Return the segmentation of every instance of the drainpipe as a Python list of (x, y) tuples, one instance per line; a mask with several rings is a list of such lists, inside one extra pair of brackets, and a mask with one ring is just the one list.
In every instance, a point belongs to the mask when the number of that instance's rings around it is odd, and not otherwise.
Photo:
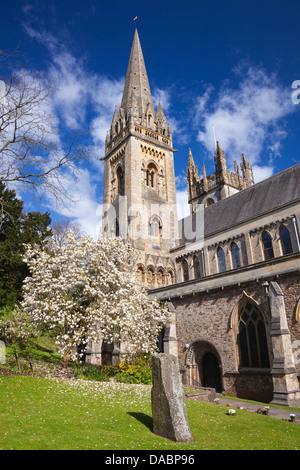
[(300, 251), (300, 247), (299, 234), (298, 230), (296, 217), (293, 215), (292, 214), (291, 218), (293, 222), (294, 226), (294, 228), (296, 236), (298, 248), (298, 251)]

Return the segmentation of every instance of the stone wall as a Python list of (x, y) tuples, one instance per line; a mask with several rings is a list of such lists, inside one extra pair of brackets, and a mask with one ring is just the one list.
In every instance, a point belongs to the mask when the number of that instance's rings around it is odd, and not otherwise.
[[(188, 355), (192, 345), (198, 342), (202, 342), (208, 351), (212, 351), (219, 357), (223, 388), (224, 392), (230, 395), (269, 402), (272, 398), (273, 388), (271, 372), (272, 368), (272, 346), (270, 334), (271, 319), (267, 285), (263, 282), (258, 280), (242, 286), (233, 286), (213, 291), (195, 293), (193, 295), (171, 300), (176, 312), (178, 347), (178, 356), (184, 380), (187, 372)], [(270, 362), (270, 369), (254, 369), (242, 370), (239, 366), (239, 357), (237, 345), (237, 332), (234, 318), (237, 313), (237, 307), (244, 294), (256, 303), (263, 315), (265, 323)], [(299, 323), (295, 317), (297, 304), (300, 297), (300, 278), (298, 272), (276, 279), (283, 292), (286, 305), (287, 320), (292, 342), (300, 341)], [(202, 376), (201, 365), (197, 368), (200, 377), (193, 383), (201, 385)], [(296, 369), (300, 372), (299, 364), (296, 360)]]
[(268, 318), (269, 312), (267, 296), (262, 286), (254, 283), (246, 287), (233, 287), (218, 291), (198, 294), (191, 297), (173, 300), (173, 304), (176, 310), (177, 328), (179, 359), (181, 365), (183, 366), (185, 361), (185, 353), (184, 349), (186, 344), (190, 344), (201, 339), (205, 339), (213, 344), (219, 353), (222, 359), (222, 368), (225, 370), (236, 370), (238, 366), (235, 348), (235, 340), (233, 330), (231, 324), (231, 315), (239, 301), (244, 291), (257, 302), (266, 313), (266, 318)]

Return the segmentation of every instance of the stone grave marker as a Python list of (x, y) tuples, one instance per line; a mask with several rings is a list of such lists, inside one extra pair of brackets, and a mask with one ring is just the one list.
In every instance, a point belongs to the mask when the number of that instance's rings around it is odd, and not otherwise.
[(192, 442), (194, 441), (187, 418), (185, 396), (184, 390), (180, 374), (178, 361), (177, 357), (167, 354), (158, 354), (153, 356), (152, 361), (153, 387), (152, 385), (151, 398), (153, 425), (153, 432), (158, 435), (177, 442)]

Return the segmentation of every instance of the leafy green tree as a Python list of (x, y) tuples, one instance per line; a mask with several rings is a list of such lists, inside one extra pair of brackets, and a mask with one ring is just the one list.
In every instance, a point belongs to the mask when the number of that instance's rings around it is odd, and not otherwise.
[(30, 274), (27, 266), (22, 259), (24, 252), (24, 244), (40, 244), (45, 238), (51, 234), (50, 224), (51, 220), (48, 213), (42, 214), (38, 212), (25, 213), (22, 202), (16, 195), (15, 191), (7, 188), (4, 184), (0, 182), (0, 197), (2, 213), (0, 218), (1, 222), (0, 229), (0, 309), (7, 306), (13, 306), (17, 301), (21, 300), (21, 293), (23, 280)]

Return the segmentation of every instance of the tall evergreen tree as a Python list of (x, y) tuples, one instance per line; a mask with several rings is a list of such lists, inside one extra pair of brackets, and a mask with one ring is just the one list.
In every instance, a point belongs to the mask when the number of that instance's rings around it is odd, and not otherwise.
[(6, 306), (12, 306), (21, 299), (21, 291), (23, 280), (30, 274), (27, 265), (23, 262), (22, 257), (24, 250), (24, 244), (40, 244), (45, 238), (51, 234), (50, 224), (51, 220), (48, 213), (42, 214), (38, 212), (25, 213), (23, 201), (18, 199), (14, 190), (9, 190), (4, 184), (0, 182), (0, 197), (2, 213), (0, 217), (0, 309)]

